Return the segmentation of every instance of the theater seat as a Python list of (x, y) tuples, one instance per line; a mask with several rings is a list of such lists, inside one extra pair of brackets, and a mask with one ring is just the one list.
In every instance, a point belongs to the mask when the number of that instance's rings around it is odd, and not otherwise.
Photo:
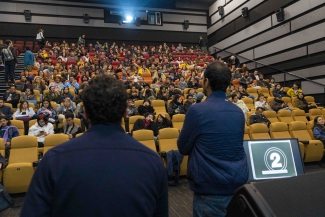
[[(272, 123), (270, 126), (270, 135), (272, 139), (286, 139), (291, 138), (291, 136), (288, 130), (288, 126), (286, 123), (282, 122), (275, 122), (277, 123)], [(299, 142), (300, 151), (302, 159), (304, 158), (304, 147), (303, 143)]]
[(315, 139), (314, 136), (313, 131), (314, 125), (314, 121), (312, 120), (308, 122), (306, 126), (307, 126), (307, 130), (309, 134), (313, 140)]
[(133, 102), (135, 103), (134, 104), (137, 108), (141, 105), (142, 105), (144, 100), (137, 100)]
[(9, 160), (8, 165), (5, 170), (3, 176), (3, 181), (5, 189), (10, 193), (22, 193), (26, 192), (30, 184), (32, 177), (34, 173), (33, 162), (38, 161), (38, 144), (36, 136), (20, 136), (12, 139), (11, 144), (11, 148)]
[(166, 109), (164, 100), (153, 100), (152, 99), (151, 104), (153, 107), (156, 113), (157, 114), (162, 113), (166, 113)]
[(322, 116), (322, 112), (321, 109), (310, 109), (309, 112), (309, 116), (310, 120), (314, 120), (314, 118), (318, 116)]
[(130, 116), (129, 119), (129, 132), (131, 132), (133, 128), (135, 122), (139, 119), (144, 119), (144, 117), (139, 115), (134, 115), (136, 116)]
[(300, 110), (300, 109), (298, 110), (293, 110), (292, 112), (292, 116), (294, 121), (301, 121), (305, 123), (308, 123), (308, 121), (306, 117), (305, 111), (304, 110)]
[(250, 140), (249, 131), (249, 127), (245, 126), (244, 138), (242, 139), (246, 140)]
[(270, 96), (269, 91), (269, 89), (265, 87), (260, 87), (262, 88), (258, 89), (258, 93), (261, 94), (265, 95), (264, 96), (265, 98), (266, 96), (266, 98)]
[(297, 138), (299, 141), (304, 143), (304, 151), (305, 155), (304, 162), (313, 162), (322, 160), (324, 149), (323, 143), (319, 140), (312, 140), (312, 138), (308, 132), (307, 127), (305, 123), (300, 121), (297, 121), (289, 123), (289, 128), (290, 134), (293, 138)]
[(17, 127), (19, 132), (19, 136), (21, 136), (25, 134), (24, 127), (24, 122), (21, 120), (11, 120), (10, 123), (11, 121), (11, 125)]
[(268, 132), (268, 128), (267, 125), (261, 123), (257, 123), (249, 126), (249, 133), (250, 137), (252, 140), (263, 139), (270, 139), (270, 136)]
[(173, 127), (179, 130), (180, 131), (181, 131), (184, 123), (185, 118), (185, 114), (176, 114), (172, 116), (172, 123)]
[(277, 116), (278, 114), (278, 118), (280, 122), (285, 122), (283, 123), (289, 124), (289, 123), (294, 121), (291, 115), (291, 112), (288, 110), (279, 110)]
[(69, 139), (68, 135), (64, 134), (50, 134), (45, 137), (44, 144), (43, 154), (45, 155), (48, 150), (61, 144), (65, 142), (69, 141)]
[(76, 134), (76, 138), (81, 136), (85, 133), (78, 133), (80, 134)]
[(241, 100), (245, 103), (248, 108), (249, 109), (251, 110), (249, 111), (254, 111), (255, 109), (255, 105), (254, 107), (253, 100), (250, 98), (242, 98)]
[(155, 152), (157, 152), (157, 151), (154, 139), (154, 135), (152, 130), (138, 130), (133, 132), (132, 137), (137, 140), (137, 141), (141, 143)]
[(271, 123), (279, 122), (278, 118), (277, 117), (277, 113), (274, 111), (264, 111), (263, 113), (268, 119)]

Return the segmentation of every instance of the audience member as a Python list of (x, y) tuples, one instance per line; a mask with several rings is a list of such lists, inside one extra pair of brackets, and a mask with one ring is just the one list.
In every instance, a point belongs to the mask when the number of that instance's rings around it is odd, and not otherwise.
[(53, 101), (57, 103), (58, 104), (62, 103), (61, 102), (61, 97), (59, 91), (56, 91), (54, 86), (50, 86), (49, 88), (49, 92), (44, 95), (44, 99), (45, 98), (49, 99), (49, 101)]
[(257, 123), (261, 123), (266, 124), (269, 128), (269, 126), (271, 123), (263, 113), (262, 115), (263, 111), (263, 108), (259, 107), (257, 108), (256, 109), (255, 113), (250, 116), (250, 125)]
[(55, 121), (57, 118), (57, 114), (55, 110), (53, 109), (49, 100), (50, 99), (45, 98), (42, 103), (42, 107), (36, 112), (38, 113), (33, 116), (33, 119), (39, 118), (37, 117), (41, 114), (45, 115), (45, 116), (51, 123), (55, 123)]
[(16, 81), (15, 86), (16, 84), (16, 89), (22, 92), (25, 92), (26, 88), (31, 88), (32, 86), (31, 84), (27, 79), (25, 75), (21, 75), (20, 80), (18, 81)]
[(262, 110), (272, 110), (270, 106), (265, 100), (265, 98), (263, 94), (260, 94), (258, 97), (258, 99), (255, 103), (254, 105), (256, 110), (259, 106), (260, 107), (264, 109)]
[(3, 97), (6, 103), (11, 103), (13, 108), (17, 108), (17, 104), (19, 103), (20, 98), (20, 94), (16, 92), (16, 87), (15, 85), (11, 85), (9, 90), (5, 92), (4, 97)]
[(15, 121), (15, 119), (24, 121), (25, 132), (26, 136), (28, 132), (29, 122), (35, 114), (35, 112), (33, 108), (31, 107), (29, 107), (29, 103), (26, 101), (21, 101), (20, 104), (20, 106), (13, 115), (12, 117)]
[(143, 101), (143, 105), (141, 105), (138, 107), (138, 111), (139, 115), (140, 115), (144, 116), (147, 112), (148, 113), (154, 114), (155, 113), (154, 109), (151, 105), (151, 104), (150, 100), (147, 99)]
[(37, 138), (38, 143), (38, 147), (44, 147), (44, 143), (45, 137), (49, 134), (54, 134), (54, 129), (52, 124), (50, 123), (49, 123), (48, 119), (44, 114), (40, 114), (37, 118), (37, 122), (31, 127), (29, 129), (28, 135), (32, 136), (36, 136)]
[(300, 93), (298, 93), (297, 97), (294, 102), (295, 106), (296, 107), (300, 109), (305, 111), (305, 113), (309, 113), (309, 110), (317, 107), (314, 105), (311, 104), (313, 103), (308, 103), (306, 99), (305, 100), (304, 95), (301, 91)]
[(135, 131), (143, 129), (152, 130), (155, 137), (158, 135), (158, 129), (156, 123), (154, 121), (154, 115), (151, 113), (146, 112), (144, 116), (144, 119), (138, 119), (134, 124), (133, 128), (131, 132), (133, 133)]
[(196, 103), (200, 103), (204, 98), (205, 97), (204, 93), (200, 92), (199, 92), (195, 95), (196, 97)]
[(74, 114), (69, 112), (65, 114), (66, 123), (63, 126), (61, 130), (62, 133), (68, 135), (69, 139), (75, 138), (77, 134), (82, 133), (82, 131), (81, 127), (74, 123)]
[(134, 104), (132, 99), (128, 99), (127, 102), (127, 113), (126, 118), (129, 118), (131, 116), (138, 115), (138, 110), (136, 106)]
[(274, 87), (273, 94), (274, 97), (281, 96), (279, 97), (287, 96), (287, 93), (285, 92), (283, 87), (280, 87), (282, 86), (278, 83), (276, 83)]
[(240, 108), (243, 112), (245, 116), (246, 119), (246, 115), (248, 111), (249, 113), (249, 110), (246, 104), (241, 100), (239, 100), (238, 96), (235, 94), (233, 94), (231, 98), (232, 98), (232, 102)]
[(292, 111), (292, 108), (287, 105), (288, 104), (283, 101), (281, 96), (279, 95), (275, 97), (274, 96), (274, 100), (270, 102), (270, 105), (271, 109), (277, 112), (280, 110), (287, 110)]
[(29, 88), (26, 88), (25, 94), (24, 92), (22, 95), (22, 100), (32, 103), (36, 106), (37, 105), (36, 96), (35, 97), (33, 89)]
[(156, 121), (157, 130), (159, 131), (160, 129), (172, 127), (171, 121), (167, 119), (165, 114), (159, 114)]
[(74, 77), (71, 76), (69, 79), (69, 81), (65, 83), (63, 88), (66, 87), (70, 87), (68, 88), (72, 87), (77, 95), (78, 91), (79, 91), (79, 85), (77, 81), (76, 81)]
[(35, 90), (39, 90), (41, 94), (42, 92), (43, 94), (43, 92), (46, 88), (45, 82), (41, 80), (43, 79), (39, 76), (35, 76), (34, 80), (32, 82), (32, 88)]
[(13, 112), (11, 108), (12, 107), (6, 106), (5, 107), (4, 102), (3, 98), (0, 97), (0, 116), (5, 116), (10, 120), (12, 118)]
[(255, 98), (257, 98), (253, 95), (248, 94), (243, 86), (239, 86), (238, 92), (239, 98), (239, 99), (246, 98), (251, 98), (253, 101), (253, 103)]
[(18, 137), (19, 136), (19, 132), (16, 126), (11, 126), (11, 123), (9, 118), (5, 116), (0, 116), (1, 125), (0, 132), (0, 138), (4, 138), (3, 139), (5, 143), (5, 156), (3, 156), (7, 159), (9, 158), (11, 146), (11, 141), (14, 137)]
[(299, 93), (302, 93), (302, 89), (301, 91), (300, 86), (298, 82), (294, 82), (293, 87), (291, 88), (287, 91), (287, 95), (290, 97), (297, 97)]
[(62, 77), (59, 75), (58, 75), (54, 77), (54, 81), (49, 84), (50, 88), (51, 87), (53, 86), (56, 92), (57, 91), (59, 92), (63, 89), (64, 85), (62, 82)]
[(168, 112), (170, 116), (171, 117), (176, 114), (185, 114), (185, 113), (182, 101), (182, 97), (180, 95), (176, 94), (173, 99), (170, 103), (170, 105), (168, 107)]
[(239, 82), (243, 87), (243, 88), (247, 89), (249, 86), (249, 85), (253, 83), (253, 81), (249, 75), (249, 71), (245, 71), (245, 72), (244, 76), (241, 77)]
[(177, 85), (179, 89), (182, 89), (180, 90), (185, 91), (183, 90), (189, 86), (187, 84), (184, 77), (182, 76), (181, 75), (180, 80)]
[(33, 70), (34, 64), (34, 55), (31, 51), (29, 46), (26, 45), (25, 48), (26, 52), (25, 50), (24, 61), (24, 68), (30, 72)]
[(324, 119), (320, 116), (316, 116), (314, 119), (314, 126), (313, 130), (314, 138), (318, 140), (321, 140), (323, 143), (325, 148), (325, 130)]
[(186, 98), (187, 99), (183, 106), (184, 113), (186, 114), (186, 113), (190, 107), (192, 104), (193, 106), (194, 100), (194, 99), (192, 95), (188, 94)]
[(156, 97), (154, 91), (152, 89), (148, 89), (151, 87), (147, 84), (146, 83), (143, 87), (145, 88), (143, 89), (140, 95), (140, 99), (144, 100), (148, 100), (150, 96), (151, 97), (157, 98)]
[(66, 114), (69, 113), (75, 114), (74, 113), (75, 109), (76, 111), (76, 106), (74, 104), (71, 100), (70, 98), (65, 98), (63, 102), (63, 105), (60, 106), (58, 110), (58, 119), (61, 124), (63, 120), (64, 119)]
[(71, 101), (74, 101), (74, 97), (71, 93), (70, 95), (69, 88), (70, 87), (64, 87), (63, 90), (63, 92), (60, 97), (61, 98), (60, 101), (63, 102), (66, 98), (70, 98)]

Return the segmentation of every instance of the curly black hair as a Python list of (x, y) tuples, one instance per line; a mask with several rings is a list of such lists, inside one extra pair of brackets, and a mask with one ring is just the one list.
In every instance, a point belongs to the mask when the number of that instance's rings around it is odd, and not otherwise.
[(127, 105), (126, 101), (127, 99), (127, 95), (124, 83), (121, 81), (110, 75), (98, 75), (91, 79), (88, 86), (84, 89), (83, 94), (83, 101), (85, 109), (92, 124), (104, 124), (111, 123), (120, 124), (123, 116), (125, 112)]

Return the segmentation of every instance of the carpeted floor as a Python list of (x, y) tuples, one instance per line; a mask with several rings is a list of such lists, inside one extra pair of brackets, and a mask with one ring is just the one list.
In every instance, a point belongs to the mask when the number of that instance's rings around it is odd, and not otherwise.
[[(180, 181), (180, 185), (174, 186), (169, 187), (169, 217), (192, 217), (192, 205), (193, 193), (188, 186), (188, 182), (185, 177), (182, 177)], [(11, 207), (1, 212), (0, 213), (0, 217), (18, 217), (25, 198), (25, 194), (17, 194), (15, 195), (11, 195), (14, 201), (14, 205)], [(320, 167), (317, 163), (305, 163), (305, 169), (306, 173), (314, 172), (318, 171), (325, 170), (325, 168)]]

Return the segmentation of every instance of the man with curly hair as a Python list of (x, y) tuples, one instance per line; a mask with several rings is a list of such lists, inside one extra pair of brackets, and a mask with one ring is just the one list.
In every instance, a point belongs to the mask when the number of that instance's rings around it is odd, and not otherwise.
[(121, 125), (121, 121), (126, 112), (127, 104), (127, 94), (123, 82), (109, 75), (98, 75), (91, 79), (88, 86), (83, 90), (84, 113), (91, 125), (88, 130), (81, 136), (71, 140), (48, 151), (41, 161), (37, 168), (29, 188), (22, 211), (20, 216), (117, 216), (121, 217), (134, 216), (150, 217), (155, 216), (168, 216), (168, 207), (167, 176), (161, 160), (158, 154), (141, 144), (125, 133)]

